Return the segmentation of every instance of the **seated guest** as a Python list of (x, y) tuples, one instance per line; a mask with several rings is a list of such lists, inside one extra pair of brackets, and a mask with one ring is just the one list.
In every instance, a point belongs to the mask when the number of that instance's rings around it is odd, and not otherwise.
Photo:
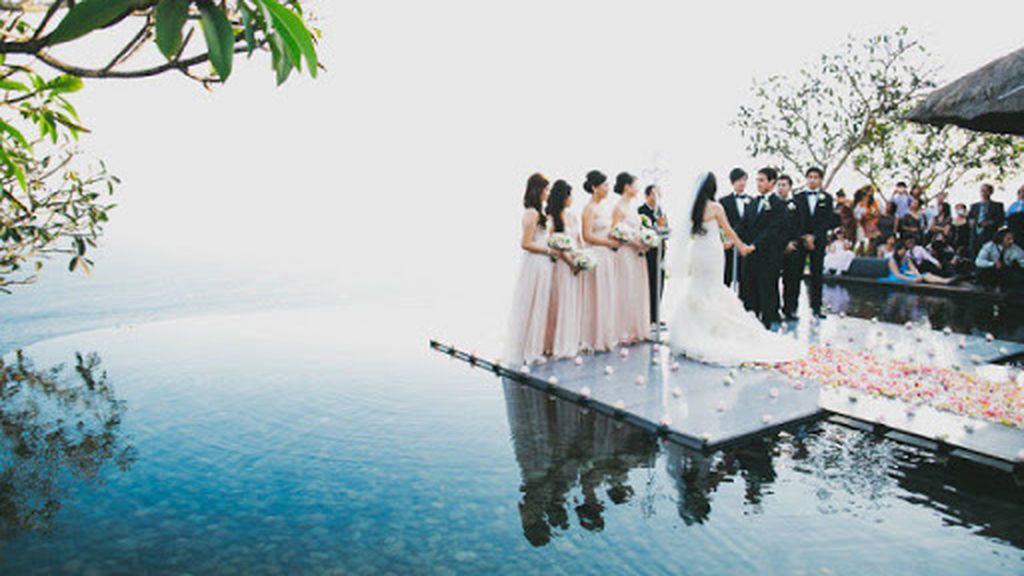
[(876, 257), (886, 259), (891, 258), (895, 250), (896, 241), (895, 236), (891, 235), (885, 237), (884, 242), (877, 247)]
[(915, 283), (948, 284), (953, 280), (932, 274), (919, 272), (910, 256), (905, 244), (897, 242), (893, 256), (888, 260), (889, 275), (881, 279), (882, 282), (901, 283)]
[(909, 236), (903, 241), (908, 253), (916, 268), (921, 272), (942, 275), (943, 271), (941, 263), (925, 248), (919, 245), (915, 236)]
[(998, 230), (992, 240), (986, 243), (982, 248), (975, 261), (979, 281), (984, 285), (997, 285), (1004, 286), (1021, 284), (1022, 276), (1024, 269), (1024, 249), (1014, 243), (1014, 238), (1012, 232), (1006, 228)]
[(831, 273), (842, 274), (847, 272), (855, 256), (850, 243), (847, 239), (842, 228), (836, 229), (834, 240), (827, 246), (824, 261), (824, 267), (825, 271)]
[(955, 251), (965, 256), (969, 245), (970, 231), (967, 217), (968, 213), (965, 203), (958, 203), (955, 207), (955, 212), (951, 224), (951, 229), (950, 242)]
[(940, 264), (945, 276), (955, 273), (961, 266), (961, 259), (953, 248), (946, 240), (946, 236), (939, 231), (932, 238), (932, 240), (927, 249), (931, 254)]

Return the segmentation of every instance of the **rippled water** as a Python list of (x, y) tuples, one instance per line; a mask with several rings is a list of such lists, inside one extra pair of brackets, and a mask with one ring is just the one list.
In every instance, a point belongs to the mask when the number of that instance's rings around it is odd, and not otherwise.
[[(1010, 475), (901, 446), (831, 424), (821, 424), (707, 456), (661, 442), (633, 428), (430, 352), (425, 339), (441, 327), (428, 307), (367, 299), (331, 307), (243, 306), (228, 314), (210, 304), (207, 315), (142, 323), (123, 310), (116, 327), (68, 334), (26, 346), (27, 375), (61, 362), (70, 363), (53, 387), (5, 387), (3, 474), (0, 480), (0, 572), (14, 574), (88, 573), (589, 573), (1004, 574), (1024, 572), (1024, 491)], [(101, 364), (75, 371), (75, 353), (95, 351)], [(896, 321), (900, 314), (883, 306), (875, 310)], [(71, 401), (54, 397), (67, 389), (75, 392)], [(32, 314), (49, 318), (45, 305)], [(80, 384), (84, 372), (95, 385)]]

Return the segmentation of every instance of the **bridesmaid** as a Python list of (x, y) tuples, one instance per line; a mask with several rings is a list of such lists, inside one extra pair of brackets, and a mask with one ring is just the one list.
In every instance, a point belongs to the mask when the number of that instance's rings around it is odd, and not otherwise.
[[(616, 252), (616, 281), (618, 286), (617, 311), (617, 335), (624, 341), (629, 343), (650, 338), (650, 298), (645, 253), (647, 248), (638, 240), (634, 240)], [(633, 204), (638, 192), (635, 176), (624, 172), (617, 176), (614, 191), (621, 197), (612, 210), (612, 227), (622, 223), (638, 233), (642, 225), (639, 214)]]
[(582, 239), (592, 249), (596, 262), (596, 268), (582, 277), (582, 314), (581, 345), (584, 350), (603, 351), (610, 349), (617, 343), (616, 303), (618, 298), (615, 277), (615, 252), (622, 244), (610, 238), (611, 218), (602, 204), (609, 191), (607, 176), (595, 169), (587, 174), (583, 187), (592, 197), (583, 210), (581, 227)]
[[(559, 260), (555, 264), (552, 282), (549, 316), (549, 330), (546, 346), (551, 352), (553, 356), (563, 358), (575, 356), (580, 351), (581, 331), (581, 275), (575, 270), (571, 251), (561, 251)], [(547, 213), (550, 217), (550, 229), (553, 234), (565, 234), (572, 240), (572, 250), (577, 250), (581, 245), (580, 230), (578, 218), (568, 210), (572, 206), (571, 186), (563, 180), (556, 180), (552, 186), (547, 205)]]
[(512, 365), (535, 362), (551, 351), (545, 349), (545, 338), (548, 328), (554, 251), (548, 247), (547, 219), (543, 209), (549, 190), (549, 182), (541, 173), (529, 176), (523, 202), (525, 210), (522, 217), (521, 247), (523, 251), (519, 274), (514, 294), (508, 328), (505, 359)]

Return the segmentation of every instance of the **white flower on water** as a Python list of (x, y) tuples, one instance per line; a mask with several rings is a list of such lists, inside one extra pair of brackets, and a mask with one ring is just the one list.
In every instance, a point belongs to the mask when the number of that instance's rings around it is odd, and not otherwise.
[(947, 336), (951, 335), (952, 334), (952, 330), (951, 327), (947, 326), (943, 329), (943, 334)]
[(680, 387), (674, 387), (672, 391), (673, 396), (677, 398), (682, 396), (683, 393)]
[(582, 356), (577, 355), (574, 359), (574, 364), (577, 366), (582, 366), (583, 364), (583, 360)]
[(762, 422), (765, 424), (768, 424), (772, 422), (774, 418), (771, 414), (764, 414), (762, 418)]
[(1017, 452), (1017, 461), (1020, 462), (1024, 462), (1024, 447)]
[(960, 349), (965, 349), (967, 345), (967, 342), (966, 337), (961, 337), (961, 338), (958, 343)]
[(774, 387), (769, 390), (769, 396), (774, 399), (774, 398), (778, 398), (779, 394), (778, 388), (774, 388)]
[(625, 408), (625, 403), (624, 401), (620, 399), (615, 402), (614, 407), (619, 410), (624, 410)]
[(994, 338), (994, 335), (991, 333), (986, 333), (985, 338), (986, 341), (989, 342), (993, 342)]
[(525, 364), (521, 367), (521, 373), (529, 375), (530, 373), (530, 369), (529, 365)]
[(723, 383), (725, 386), (729, 386), (734, 383), (734, 379), (732, 376), (728, 375), (723, 379)]
[(670, 366), (671, 371), (678, 371), (680, 367), (679, 363), (675, 361), (673, 361)]
[(975, 364), (980, 364), (982, 361), (981, 356), (977, 354), (972, 354), (970, 357), (971, 362)]
[(613, 367), (609, 365), (606, 365), (604, 369), (604, 373), (607, 375), (611, 375), (615, 372), (614, 371)]
[(547, 380), (548, 383), (552, 385), (557, 385), (558, 381), (557, 377), (554, 376), (550, 376)]
[(704, 431), (701, 435), (702, 440), (705, 442), (710, 442), (712, 436), (710, 432)]
[(723, 412), (726, 410), (727, 406), (725, 402), (726, 401), (719, 401), (715, 409), (719, 412)]
[(870, 318), (870, 322), (873, 324), (877, 324), (878, 323), (878, 319), (877, 316)]
[(1009, 350), (1005, 347), (1000, 347), (999, 349), (999, 353), (1002, 355), (1006, 355), (1009, 354)]
[(659, 421), (661, 426), (663, 427), (667, 427), (671, 426), (672, 422), (670, 417), (667, 415), (663, 415)]
[(914, 329), (913, 328), (913, 324), (911, 321), (907, 321), (904, 325), (905, 329), (910, 330)]
[(585, 386), (580, 389), (580, 395), (584, 397), (585, 398), (590, 398), (592, 393), (591, 389), (589, 387)]
[(627, 348), (624, 348), (620, 349), (620, 356), (623, 358), (627, 358), (629, 355), (629, 351)]
[(636, 385), (641, 386), (643, 386), (646, 382), (646, 377), (642, 375), (638, 375), (635, 380)]

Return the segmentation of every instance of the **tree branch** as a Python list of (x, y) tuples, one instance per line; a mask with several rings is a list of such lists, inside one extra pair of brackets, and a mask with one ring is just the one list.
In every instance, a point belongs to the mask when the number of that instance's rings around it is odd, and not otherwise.
[[(113, 78), (120, 79), (139, 78), (155, 76), (171, 70), (187, 71), (190, 67), (209, 61), (209, 53), (204, 53), (182, 60), (171, 61), (154, 67), (126, 71), (86, 68), (68, 64), (56, 58), (47, 52), (40, 51), (34, 55), (39, 60), (57, 70), (75, 76), (85, 78)], [(247, 45), (235, 46), (234, 53), (243, 53), (248, 51)], [(262, 48), (266, 46), (266, 41), (262, 40), (257, 43), (257, 48)]]

